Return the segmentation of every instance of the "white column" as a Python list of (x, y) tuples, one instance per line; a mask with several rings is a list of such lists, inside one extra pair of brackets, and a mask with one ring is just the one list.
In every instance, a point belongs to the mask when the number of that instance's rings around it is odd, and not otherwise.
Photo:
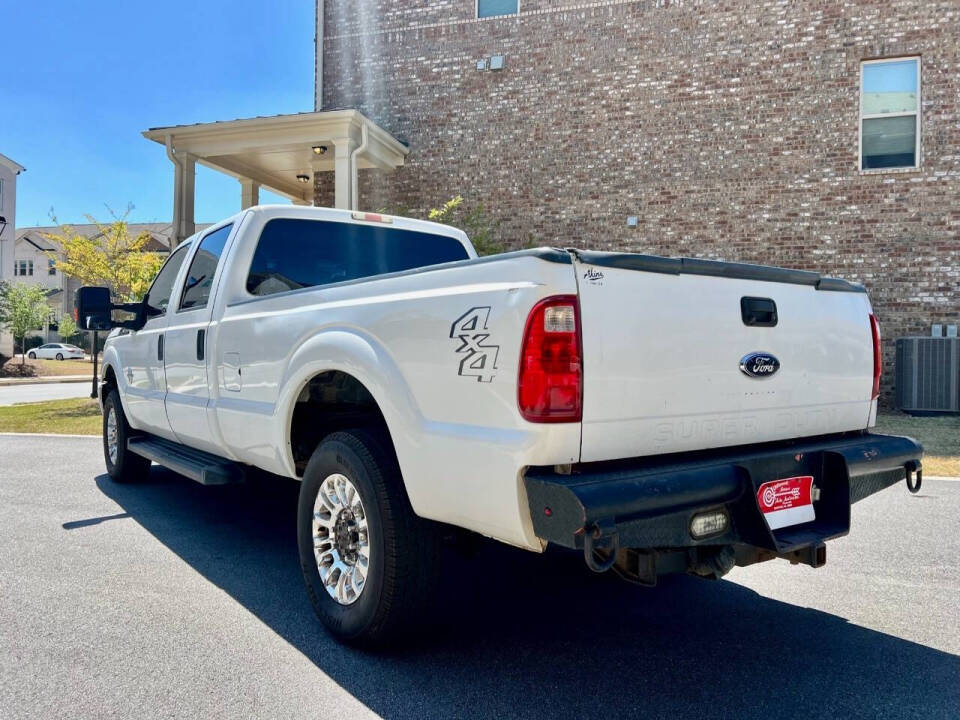
[(183, 158), (184, 174), (182, 208), (182, 215), (183, 235), (184, 239), (194, 234), (196, 230), (195, 223), (195, 181), (196, 171), (195, 156), (185, 153)]
[(335, 160), (334, 164), (335, 176), (334, 180), (335, 188), (335, 207), (341, 209), (352, 209), (353, 205), (351, 194), (353, 173), (352, 164), (352, 154), (357, 145), (356, 141), (351, 138), (335, 139)]
[(196, 161), (194, 156), (184, 152), (177, 152), (173, 160), (175, 169), (174, 192), (174, 210), (173, 214), (174, 228), (174, 248), (195, 232), (195, 183)]
[(259, 195), (260, 185), (252, 180), (245, 178), (239, 180), (241, 187), (241, 211), (259, 204)]

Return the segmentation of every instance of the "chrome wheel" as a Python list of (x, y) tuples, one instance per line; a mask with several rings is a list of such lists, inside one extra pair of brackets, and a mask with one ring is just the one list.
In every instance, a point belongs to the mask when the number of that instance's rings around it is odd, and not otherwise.
[(108, 454), (111, 464), (116, 465), (118, 457), (119, 442), (118, 435), (117, 418), (115, 410), (111, 403), (107, 407), (106, 432), (106, 441)]
[(336, 473), (330, 475), (321, 483), (313, 509), (313, 532), (314, 554), (321, 580), (330, 597), (342, 605), (350, 605), (358, 599), (363, 591), (369, 569), (369, 540), (366, 515), (358, 490), (344, 474)]

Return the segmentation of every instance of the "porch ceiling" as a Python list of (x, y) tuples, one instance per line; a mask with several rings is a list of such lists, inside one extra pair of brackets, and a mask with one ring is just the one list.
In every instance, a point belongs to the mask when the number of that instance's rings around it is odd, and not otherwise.
[[(356, 157), (356, 168), (378, 168), (388, 170), (402, 166), (409, 151), (407, 146), (355, 109), (251, 118), (219, 122), (151, 128), (143, 133), (144, 137), (163, 145), (168, 145), (178, 154), (190, 154), (199, 163), (239, 179), (247, 179), (290, 199), (312, 202), (313, 184), (298, 182), (297, 175), (313, 176), (317, 172), (334, 171), (337, 153), (350, 153), (361, 147), (364, 125), (367, 132), (367, 145)], [(327, 150), (323, 155), (314, 154), (314, 146), (326, 146)]]

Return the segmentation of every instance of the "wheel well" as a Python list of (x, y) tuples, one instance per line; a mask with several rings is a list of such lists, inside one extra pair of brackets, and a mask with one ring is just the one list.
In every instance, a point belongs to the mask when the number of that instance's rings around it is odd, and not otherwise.
[[(118, 387), (115, 373), (112, 365), (107, 365), (101, 385), (105, 388), (116, 388)], [(104, 389), (100, 394), (105, 397), (108, 392)]]
[(100, 396), (99, 401), (102, 406), (111, 388), (116, 390), (118, 386), (116, 375), (112, 365), (107, 364), (106, 367), (103, 378), (100, 384)]
[(381, 433), (392, 452), (393, 448), (386, 422), (374, 398), (362, 383), (349, 374), (339, 371), (327, 371), (314, 376), (305, 386), (298, 397), (293, 413), (290, 432), (290, 441), (297, 474), (302, 475), (313, 452), (323, 438), (334, 432), (351, 428), (361, 427)]

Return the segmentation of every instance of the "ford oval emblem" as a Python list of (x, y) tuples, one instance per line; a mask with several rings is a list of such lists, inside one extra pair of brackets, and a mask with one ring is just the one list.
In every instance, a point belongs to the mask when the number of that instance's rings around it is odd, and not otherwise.
[(745, 356), (741, 359), (739, 367), (742, 372), (747, 375), (754, 378), (765, 378), (773, 375), (780, 369), (780, 362), (776, 357), (768, 353), (754, 352)]

